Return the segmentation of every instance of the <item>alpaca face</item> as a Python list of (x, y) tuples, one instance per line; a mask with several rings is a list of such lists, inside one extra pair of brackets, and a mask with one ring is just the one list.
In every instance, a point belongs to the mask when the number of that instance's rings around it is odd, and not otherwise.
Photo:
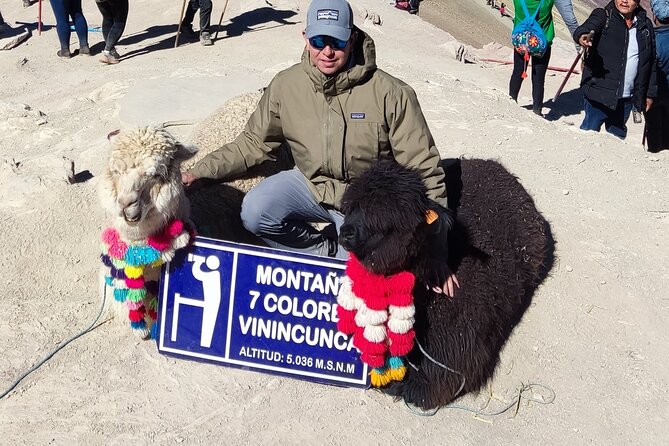
[(419, 228), (422, 222), (412, 217), (409, 224), (392, 219), (376, 225), (370, 224), (369, 211), (361, 208), (356, 208), (347, 214), (339, 236), (339, 241), (342, 246), (357, 257), (367, 270), (375, 274), (391, 275), (407, 269), (413, 264), (423, 242), (422, 232)]
[(342, 209), (345, 214), (345, 219), (340, 231), (339, 242), (344, 248), (353, 253), (368, 270), (376, 274), (391, 275), (411, 268), (425, 241), (425, 213), (428, 208), (425, 186), (419, 173), (401, 166), (392, 161), (381, 161), (373, 166), (350, 185), (343, 198)]
[(148, 128), (138, 130), (121, 134), (114, 143), (102, 180), (101, 197), (103, 204), (112, 217), (114, 226), (127, 241), (142, 240), (161, 229), (172, 218), (188, 218), (188, 204), (181, 184), (180, 163), (194, 154), (179, 143), (167, 131)]

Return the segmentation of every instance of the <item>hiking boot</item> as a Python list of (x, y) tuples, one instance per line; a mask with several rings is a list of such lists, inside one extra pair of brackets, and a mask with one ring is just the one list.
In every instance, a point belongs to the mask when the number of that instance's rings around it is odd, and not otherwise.
[(84, 55), (89, 55), (90, 57), (90, 48), (87, 46), (81, 46), (79, 49), (79, 54)]
[(200, 41), (203, 46), (212, 46), (213, 44), (211, 37), (209, 32), (203, 31), (200, 35)]
[(111, 65), (120, 63), (119, 62), (119, 61), (111, 52), (107, 51), (103, 51), (103, 52), (99, 60), (102, 63)]
[(57, 56), (63, 58), (69, 59), (71, 56), (71, 52), (68, 50), (70, 49), (62, 49), (57, 51)]

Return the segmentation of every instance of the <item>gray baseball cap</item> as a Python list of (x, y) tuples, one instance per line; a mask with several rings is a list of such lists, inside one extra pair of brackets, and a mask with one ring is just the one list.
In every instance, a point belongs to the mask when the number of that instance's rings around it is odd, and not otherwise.
[(319, 35), (326, 35), (341, 40), (348, 40), (354, 25), (353, 22), (353, 16), (351, 8), (347, 1), (343, 0), (313, 0), (311, 3), (307, 12), (307, 25), (305, 31), (306, 37), (309, 38)]

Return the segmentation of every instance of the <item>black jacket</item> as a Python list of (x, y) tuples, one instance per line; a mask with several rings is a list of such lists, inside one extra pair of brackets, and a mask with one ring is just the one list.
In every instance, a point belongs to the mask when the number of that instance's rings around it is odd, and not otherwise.
[[(627, 61), (628, 31), (624, 18), (615, 7), (613, 0), (604, 8), (598, 8), (594, 10), (586, 21), (574, 31), (573, 37), (577, 44), (580, 36), (594, 30), (596, 34), (592, 45), (587, 54), (581, 84), (582, 90), (587, 99), (603, 104), (612, 109), (616, 109), (617, 101), (621, 97), (624, 87), (625, 66)], [(655, 49), (653, 25), (643, 8), (639, 7), (635, 11), (639, 56), (637, 74), (634, 82), (633, 95), (633, 105), (638, 110), (645, 110), (645, 101), (647, 94), (653, 65), (655, 58)]]

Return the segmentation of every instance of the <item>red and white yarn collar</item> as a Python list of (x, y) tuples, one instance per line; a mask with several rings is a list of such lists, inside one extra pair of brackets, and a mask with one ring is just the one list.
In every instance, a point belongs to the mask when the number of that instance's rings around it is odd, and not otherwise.
[(411, 272), (405, 271), (387, 277), (369, 272), (354, 255), (350, 254), (346, 269), (346, 275), (343, 279), (337, 299), (339, 320), (338, 330), (347, 334), (353, 334), (353, 343), (361, 352), (361, 360), (373, 368), (383, 368), (388, 356), (404, 356), (412, 350), (415, 333), (413, 329), (415, 310), (412, 293), (416, 278)]

